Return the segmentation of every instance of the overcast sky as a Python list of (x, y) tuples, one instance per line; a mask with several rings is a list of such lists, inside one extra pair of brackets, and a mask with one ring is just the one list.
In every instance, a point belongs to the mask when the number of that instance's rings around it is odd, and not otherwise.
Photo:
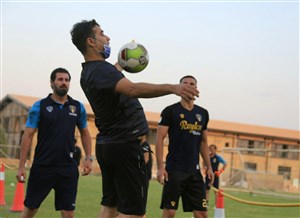
[[(147, 48), (150, 58), (149, 64), (145, 70), (137, 74), (123, 73), (134, 82), (167, 83), (177, 83), (181, 77), (187, 74), (194, 75), (198, 81), (198, 87), (201, 93), (196, 102), (210, 112), (210, 119), (281, 128), (299, 130), (299, 1), (215, 1), (153, 2), (134, 2), (116, 1), (112, 2), (36, 1), (1, 1), (1, 99), (8, 94), (26, 95), (41, 98), (51, 92), (49, 78), (51, 72), (54, 68), (63, 67), (70, 71), (72, 78), (69, 95), (87, 104), (87, 101), (79, 83), (83, 58), (70, 40), (70, 30), (75, 23), (85, 19), (95, 19), (111, 39), (112, 54), (108, 61), (115, 64), (119, 49), (125, 44), (133, 40), (142, 44)], [(165, 107), (180, 100), (178, 96), (171, 95), (153, 99), (140, 99), (146, 111), (159, 112)]]

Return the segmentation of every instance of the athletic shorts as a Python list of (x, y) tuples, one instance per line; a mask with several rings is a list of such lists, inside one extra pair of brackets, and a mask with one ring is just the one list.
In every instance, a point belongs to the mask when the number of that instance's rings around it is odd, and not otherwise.
[(74, 163), (74, 166), (57, 166), (53, 167), (45, 166), (39, 166), (33, 165), (30, 171), (24, 204), (26, 207), (35, 209), (39, 208), (41, 204), (53, 188), (55, 192), (55, 210), (65, 210), (70, 211), (75, 210), (75, 204), (77, 191), (78, 181), (79, 175), (78, 168)]
[(102, 177), (102, 189), (103, 195), (101, 203), (102, 205), (110, 207), (116, 207), (119, 212), (128, 215), (144, 215), (145, 213), (148, 187), (148, 182), (146, 173), (146, 169), (142, 147), (139, 140), (132, 142), (124, 143), (96, 144), (96, 154), (97, 160), (100, 166)]
[(206, 195), (205, 191), (205, 187), (202, 175), (201, 175), (200, 171), (193, 172), (170, 171), (168, 174), (168, 182), (166, 180), (163, 188), (162, 199), (160, 207), (162, 209), (173, 209), (177, 211), (180, 197), (182, 197), (183, 212), (192, 212), (193, 210), (202, 211), (207, 211)]
[[(213, 182), (212, 186), (218, 189), (219, 189), (219, 177), (215, 176), (214, 178), (214, 182)], [(212, 188), (209, 186), (210, 180), (206, 175), (205, 181), (206, 185), (206, 190), (210, 190)]]

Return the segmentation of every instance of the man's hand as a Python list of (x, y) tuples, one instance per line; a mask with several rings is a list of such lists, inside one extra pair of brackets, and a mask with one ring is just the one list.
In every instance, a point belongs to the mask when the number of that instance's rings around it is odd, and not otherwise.
[(211, 186), (213, 184), (214, 180), (214, 174), (211, 168), (208, 168), (206, 171), (206, 177), (207, 175), (210, 181), (211, 182), (207, 185)]
[(196, 100), (196, 97), (199, 97), (199, 92), (196, 87), (185, 84), (178, 84), (180, 85), (176, 85), (176, 89), (175, 94), (179, 96), (180, 96), (186, 100), (190, 101), (191, 100)]
[(25, 183), (26, 175), (26, 171), (25, 167), (19, 167), (16, 177), (18, 181), (18, 182)]
[(92, 159), (88, 158), (86, 159), (85, 159), (83, 168), (83, 172), (82, 175), (85, 176), (89, 174), (92, 170)]
[(219, 175), (225, 171), (222, 169), (218, 171), (215, 171), (214, 173), (216, 177), (217, 177), (221, 176)]
[(157, 174), (157, 180), (160, 184), (164, 185), (165, 181), (168, 181), (168, 174), (165, 169), (158, 169)]

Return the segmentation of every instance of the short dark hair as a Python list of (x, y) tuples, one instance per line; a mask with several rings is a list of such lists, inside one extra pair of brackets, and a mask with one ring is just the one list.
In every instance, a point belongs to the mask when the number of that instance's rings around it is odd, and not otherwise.
[(82, 54), (85, 54), (87, 50), (86, 43), (87, 38), (92, 37), (94, 38), (95, 36), (93, 29), (96, 26), (100, 26), (94, 19), (89, 21), (85, 20), (82, 20), (82, 21), (75, 24), (73, 26), (72, 30), (70, 31), (73, 43)]
[(214, 147), (217, 151), (217, 146), (214, 144), (212, 144), (208, 147)]
[(64, 68), (60, 68), (62, 67), (58, 68), (57, 68), (53, 70), (50, 76), (50, 80), (53, 82), (56, 78), (56, 74), (59, 73), (67, 73), (69, 77), (69, 81), (71, 80), (71, 76), (69, 72)]
[(187, 78), (191, 78), (195, 80), (196, 82), (197, 84), (197, 82), (196, 78), (190, 75), (187, 75), (185, 76), (180, 79), (180, 83), (181, 83), (183, 79)]

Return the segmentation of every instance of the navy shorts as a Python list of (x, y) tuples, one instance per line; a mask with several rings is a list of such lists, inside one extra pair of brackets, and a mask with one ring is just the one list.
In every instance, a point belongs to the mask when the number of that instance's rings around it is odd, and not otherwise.
[(39, 166), (33, 165), (30, 171), (27, 187), (25, 200), (24, 205), (29, 208), (39, 208), (41, 204), (53, 188), (55, 192), (55, 210), (64, 210), (71, 211), (75, 209), (75, 204), (77, 191), (78, 181), (79, 175), (78, 168), (74, 163), (74, 166), (57, 166), (53, 167), (45, 166)]
[(123, 143), (97, 144), (96, 147), (96, 154), (97, 160), (100, 166), (102, 177), (102, 189), (103, 195), (101, 203), (102, 205), (110, 207), (116, 207), (119, 212), (128, 215), (144, 215), (145, 213), (148, 188), (148, 182), (142, 146), (140, 144), (139, 140), (133, 142)]
[(172, 171), (168, 173), (168, 182), (166, 180), (163, 188), (162, 199), (160, 207), (162, 209), (173, 209), (177, 211), (180, 197), (182, 197), (182, 204), (184, 212), (191, 212), (194, 210), (203, 211), (207, 211), (206, 195), (205, 191), (205, 187), (202, 175), (201, 175), (200, 171), (194, 172), (190, 172)]

